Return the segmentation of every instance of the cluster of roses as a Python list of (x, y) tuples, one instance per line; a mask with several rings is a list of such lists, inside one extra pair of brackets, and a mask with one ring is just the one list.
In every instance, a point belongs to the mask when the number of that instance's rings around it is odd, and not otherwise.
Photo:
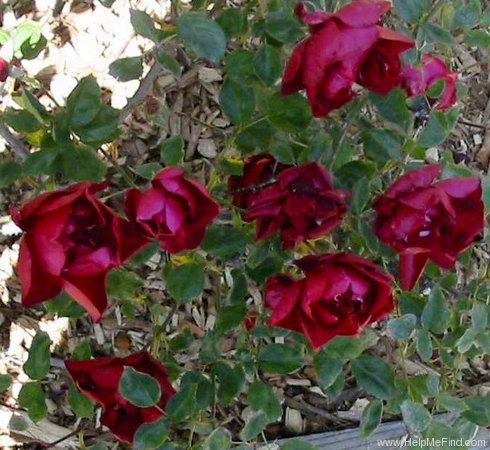
[(380, 25), (380, 17), (390, 10), (392, 4), (387, 1), (357, 0), (343, 7), (334, 14), (322, 11), (308, 12), (304, 3), (299, 3), (295, 11), (300, 20), (309, 26), (310, 36), (303, 40), (295, 49), (285, 71), (282, 82), (282, 93), (286, 95), (305, 89), (314, 116), (321, 117), (349, 102), (356, 94), (353, 88), (355, 83), (381, 95), (386, 94), (395, 87), (401, 87), (410, 96), (415, 96), (423, 93), (438, 80), (443, 80), (444, 87), (436, 106), (441, 111), (448, 108), (456, 102), (456, 83), (457, 73), (450, 72), (443, 60), (431, 54), (423, 54), (420, 68), (400, 61), (400, 54), (413, 47), (415, 42), (406, 36)]
[[(168, 167), (156, 174), (147, 190), (129, 189), (125, 199), (126, 220), (94, 196), (107, 185), (85, 182), (40, 195), (20, 209), (12, 208), (13, 219), (25, 232), (20, 247), (18, 271), (22, 286), (23, 305), (29, 306), (48, 300), (65, 290), (98, 322), (107, 306), (106, 277), (109, 270), (119, 266), (156, 238), (164, 250), (174, 253), (195, 248), (201, 244), (207, 225), (218, 215), (219, 207), (203, 185), (188, 178), (180, 167)], [(322, 12), (309, 13), (301, 3), (296, 9), (298, 16), (310, 26), (311, 36), (298, 45), (286, 69), (282, 86), (285, 94), (305, 88), (315, 116), (324, 115), (352, 98), (354, 81), (378, 93), (384, 93), (401, 84), (412, 95), (422, 92), (439, 77), (447, 83), (437, 107), (446, 108), (455, 101), (454, 76), (437, 57), (425, 56), (421, 70), (406, 65), (402, 70), (398, 54), (414, 45), (411, 40), (378, 25), (381, 15), (389, 9), (389, 2), (358, 0), (333, 14)], [(439, 165), (430, 165), (405, 173), (374, 201), (373, 207), (377, 213), (373, 227), (379, 239), (397, 251), (400, 256), (399, 273), (402, 289), (412, 289), (429, 259), (446, 269), (454, 266), (456, 256), (470, 245), (483, 228), (484, 217), (480, 179), (462, 178), (435, 181), (442, 171)], [(374, 263), (358, 255), (344, 253), (309, 255), (295, 262), (305, 275), (300, 279), (284, 274), (273, 276), (265, 284), (265, 304), (273, 311), (267, 323), (304, 333), (316, 349), (338, 335), (355, 335), (368, 324), (383, 318), (394, 309), (392, 277)], [(245, 162), (242, 176), (230, 176), (228, 184), (234, 205), (242, 210), (244, 222), (255, 221), (257, 241), (279, 232), (284, 248), (292, 249), (305, 240), (318, 238), (336, 229), (347, 209), (350, 193), (334, 187), (331, 174), (317, 162), (293, 166), (278, 163), (271, 155), (250, 156)], [(105, 408), (101, 420), (120, 440), (130, 443), (138, 427), (160, 417), (167, 401), (174, 393), (164, 366), (144, 351), (125, 358), (99, 358), (87, 361), (66, 360), (66, 367), (82, 392)], [(159, 404), (149, 408), (136, 407), (121, 396), (117, 387), (126, 365), (153, 376), (161, 387)]]

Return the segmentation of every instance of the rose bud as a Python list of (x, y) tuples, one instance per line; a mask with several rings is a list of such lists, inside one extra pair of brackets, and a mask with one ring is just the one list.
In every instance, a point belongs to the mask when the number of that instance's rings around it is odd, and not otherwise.
[(147, 238), (158, 238), (161, 248), (171, 253), (176, 253), (199, 246), (204, 236), (207, 225), (218, 215), (219, 207), (202, 184), (186, 177), (184, 170), (178, 167), (169, 167), (157, 172), (152, 181), (152, 187), (143, 191), (132, 189), (128, 191), (125, 202), (125, 209), (128, 217), (140, 230)]
[(279, 173), (276, 178), (276, 182), (258, 190), (250, 200), (249, 208), (243, 219), (247, 221), (257, 220), (256, 240), (265, 239), (279, 230), (284, 249), (293, 248), (302, 241), (319, 237), (331, 231), (338, 226), (347, 208), (346, 200), (350, 195), (349, 191), (338, 190), (334, 188), (331, 175), (324, 167), (317, 163), (312, 162), (307, 164), (288, 168)]
[[(168, 379), (168, 374), (164, 366), (144, 350), (124, 358), (110, 357), (104, 357), (88, 360), (65, 360), (65, 365), (79, 390), (88, 397), (103, 407), (104, 411), (101, 417), (101, 423), (109, 428), (116, 438), (125, 443), (131, 444), (135, 433), (142, 424), (155, 421), (164, 415), (159, 411), (164, 409), (167, 402), (176, 393)], [(122, 397), (119, 391), (119, 383), (125, 367), (131, 367), (137, 371), (150, 375), (158, 382), (161, 392), (161, 396), (156, 406), (145, 408), (137, 407)]]
[(296, 14), (303, 23), (309, 25), (310, 35), (296, 46), (283, 74), (281, 93), (287, 95), (305, 89), (314, 116), (319, 117), (324, 116), (348, 102), (356, 95), (352, 89), (354, 83), (356, 82), (378, 93), (385, 93), (400, 83), (400, 53), (415, 45), (412, 40), (401, 34), (383, 27), (378, 24), (382, 15), (392, 7), (389, 1), (358, 0), (348, 4), (333, 14), (325, 12), (308, 12), (304, 3), (299, 3), (296, 8)]
[(5, 82), (8, 77), (10, 71), (9, 64), (4, 59), (0, 57), (0, 82)]
[(235, 175), (229, 177), (228, 182), (228, 187), (230, 192), (233, 196), (233, 204), (239, 208), (246, 209), (257, 191), (276, 181), (275, 176), (289, 166), (278, 162), (272, 155), (266, 154), (259, 154), (248, 157), (245, 161), (243, 168), (243, 174), (239, 176)]
[(367, 259), (351, 253), (338, 253), (336, 254), (312, 255), (302, 258), (295, 263), (305, 274), (304, 279), (294, 279), (287, 275), (276, 275), (267, 280), (265, 290), (266, 306), (273, 310), (267, 324), (296, 331), (305, 335), (316, 350), (335, 337), (356, 335), (367, 325), (386, 317), (394, 308), (393, 294), (391, 284), (393, 277), (382, 271), (380, 267)]
[(484, 206), (481, 198), (482, 194), (481, 181), (477, 178), (453, 178), (435, 182), (436, 177), (441, 173), (441, 166), (434, 164), (410, 171), (399, 178), (381, 195), (374, 200), (373, 207), (378, 213), (374, 223), (374, 232), (382, 242), (391, 247), (399, 253), (399, 274), (402, 288), (406, 290), (412, 289), (420, 277), (429, 259), (443, 268), (450, 269), (455, 265), (455, 257), (469, 246), (483, 229), (484, 223)]
[(409, 96), (416, 96), (422, 94), (439, 80), (443, 80), (444, 87), (440, 96), (436, 104), (436, 109), (445, 110), (449, 108), (455, 104), (457, 100), (457, 92), (456, 81), (458, 76), (457, 72), (451, 72), (443, 60), (431, 54), (424, 54), (421, 59), (422, 63), (421, 67), (417, 68), (409, 64), (404, 65), (401, 75), (402, 81), (402, 87)]
[(94, 321), (100, 320), (107, 306), (106, 283), (106, 275), (109, 270), (119, 266), (149, 242), (136, 231), (130, 223), (97, 199), (94, 194), (106, 187), (106, 183), (95, 184), (91, 182), (83, 182), (69, 187), (40, 195), (20, 209), (12, 208), (11, 214), (15, 223), (26, 232), (21, 241), (18, 268), (22, 291), (22, 302), (26, 307), (51, 299), (64, 290), (77, 302), (86, 309)]

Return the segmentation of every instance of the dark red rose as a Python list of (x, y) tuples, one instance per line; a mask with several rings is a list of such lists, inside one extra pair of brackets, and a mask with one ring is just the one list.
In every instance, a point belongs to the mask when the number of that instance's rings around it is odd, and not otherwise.
[(171, 253), (176, 253), (188, 249), (194, 249), (202, 242), (207, 225), (218, 215), (219, 206), (211, 197), (203, 185), (186, 177), (184, 170), (178, 167), (168, 167), (157, 173), (152, 180), (152, 187), (143, 191), (132, 189), (128, 191), (125, 202), (125, 207), (128, 218), (137, 225), (143, 234), (150, 238), (155, 238), (159, 239), (161, 247)]
[(248, 311), (244, 321), (244, 325), (247, 330), (248, 331), (249, 331), (256, 326), (257, 319), (258, 319), (260, 315), (258, 311), (253, 310), (249, 310), (251, 311)]
[(105, 183), (97, 184), (86, 182), (55, 191), (42, 194), (25, 205), (22, 209), (12, 208), (12, 217), (16, 224), (26, 232), (21, 243), (18, 270), (22, 288), (22, 303), (27, 307), (53, 298), (64, 289), (77, 302), (84, 307), (95, 321), (99, 321), (107, 306), (106, 283), (106, 275), (109, 270), (120, 265), (149, 242), (139, 234), (128, 221), (120, 217), (112, 210), (97, 199), (94, 194), (106, 187)]
[(8, 77), (10, 71), (9, 64), (4, 59), (0, 57), (0, 82), (5, 82)]
[(334, 189), (331, 174), (322, 166), (314, 162), (303, 165), (287, 168), (277, 175), (276, 182), (258, 190), (249, 198), (248, 211), (243, 218), (247, 221), (257, 220), (256, 240), (261, 240), (279, 231), (284, 248), (292, 248), (302, 241), (319, 237), (333, 230), (340, 222), (347, 209), (346, 199), (350, 192)]
[(401, 76), (402, 78), (402, 86), (409, 96), (414, 96), (422, 94), (435, 83), (440, 80), (444, 80), (444, 88), (436, 104), (436, 108), (440, 110), (446, 110), (455, 104), (457, 100), (457, 92), (456, 81), (458, 76), (457, 72), (451, 72), (443, 60), (431, 54), (424, 54), (422, 57), (422, 65), (418, 68), (408, 64), (404, 65)]
[(315, 350), (337, 336), (347, 336), (356, 335), (368, 324), (382, 319), (394, 309), (394, 304), (391, 284), (393, 277), (382, 271), (380, 267), (367, 259), (351, 253), (336, 253), (338, 254), (310, 255), (295, 262), (305, 275), (304, 279), (294, 279), (287, 275), (277, 275), (267, 280), (265, 291), (266, 306), (272, 309), (272, 314), (268, 321), (270, 325), (281, 327), (302, 333), (308, 338)]
[(342, 106), (356, 95), (352, 89), (354, 83), (356, 82), (378, 93), (385, 93), (400, 83), (400, 53), (414, 45), (412, 40), (401, 34), (379, 26), (380, 17), (392, 7), (389, 1), (357, 0), (343, 7), (334, 14), (323, 12), (308, 12), (304, 3), (297, 4), (296, 13), (300, 19), (309, 26), (311, 35), (297, 45), (287, 65), (283, 76), (281, 93), (286, 95), (305, 89), (314, 116), (321, 117)]
[(276, 175), (289, 166), (278, 162), (272, 155), (266, 154), (259, 154), (248, 157), (245, 161), (243, 168), (243, 174), (240, 176), (230, 176), (228, 180), (228, 186), (229, 190), (233, 196), (233, 204), (238, 207), (244, 209), (248, 208), (250, 201), (258, 190), (274, 182)]
[(162, 411), (171, 396), (175, 395), (175, 391), (168, 379), (168, 374), (165, 368), (161, 363), (146, 352), (142, 351), (124, 358), (106, 357), (80, 361), (76, 360), (65, 360), (66, 367), (78, 388), (88, 397), (104, 407), (104, 411), (101, 417), (101, 423), (109, 428), (114, 435), (121, 441), (127, 443), (132, 443), (135, 432), (142, 424), (155, 421), (163, 415), (156, 407), (140, 408), (132, 404), (121, 396), (119, 392), (119, 382), (125, 367), (131, 367), (138, 371), (152, 376), (159, 383), (161, 391), (161, 397), (157, 405)]
[(400, 255), (399, 271), (402, 288), (408, 290), (414, 286), (421, 275), (429, 258), (443, 268), (449, 269), (454, 266), (456, 256), (470, 245), (482, 230), (484, 225), (484, 206), (481, 198), (482, 194), (481, 181), (477, 178), (453, 178), (435, 182), (435, 178), (441, 173), (441, 166), (434, 164), (407, 172), (392, 184), (386, 191), (375, 200), (373, 206), (377, 213), (374, 230), (379, 239), (396, 250)]

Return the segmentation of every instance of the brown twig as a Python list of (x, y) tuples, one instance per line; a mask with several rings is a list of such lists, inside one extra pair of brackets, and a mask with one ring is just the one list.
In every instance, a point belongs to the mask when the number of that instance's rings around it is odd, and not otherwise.
[(16, 155), (23, 160), (24, 160), (30, 155), (29, 151), (22, 141), (15, 137), (12, 133), (4, 124), (0, 122), (0, 136), (4, 138), (5, 140), (10, 146)]

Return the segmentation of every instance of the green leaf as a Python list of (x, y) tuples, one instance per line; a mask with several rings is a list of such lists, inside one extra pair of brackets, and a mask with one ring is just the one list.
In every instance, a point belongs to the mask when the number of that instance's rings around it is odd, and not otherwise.
[(430, 334), (427, 330), (417, 330), (416, 342), (415, 340), (416, 348), (417, 352), (422, 360), (422, 361), (426, 362), (430, 360), (432, 356), (433, 352), (433, 347), (431, 339)]
[(177, 36), (184, 41), (186, 48), (200, 58), (206, 59), (217, 64), (222, 58), (226, 49), (226, 36), (220, 25), (208, 17), (204, 13), (198, 12), (187, 12), (180, 16), (177, 23)]
[(87, 397), (82, 393), (78, 391), (74, 384), (70, 384), (69, 390), (67, 398), (70, 406), (76, 415), (76, 416), (85, 418), (92, 419), (94, 415), (94, 403)]
[(488, 322), (488, 309), (486, 304), (480, 303), (474, 303), (471, 310), (471, 314), (472, 328), (477, 331), (484, 332), (487, 326)]
[(430, 23), (426, 22), (421, 27), (425, 34), (428, 43), (439, 43), (451, 45), (455, 42), (453, 37), (449, 31), (434, 23)]
[(369, 95), (370, 100), (375, 106), (382, 118), (383, 118), (394, 125), (401, 131), (407, 134), (412, 125), (412, 118), (410, 113), (406, 104), (406, 94), (399, 88), (395, 88), (386, 95), (382, 96), (371, 92)]
[(92, 74), (81, 79), (73, 90), (68, 96), (66, 105), (68, 116), (68, 122), (75, 129), (89, 124), (97, 115), (101, 106), (100, 98), (101, 94), (100, 89), (94, 76)]
[(84, 181), (88, 180), (95, 181), (102, 181), (104, 178), (107, 171), (107, 167), (103, 161), (96, 155), (95, 151), (90, 148), (78, 146), (72, 149), (68, 148), (62, 155), (63, 173), (67, 180), (76, 181)]
[(429, 427), (432, 420), (432, 416), (422, 404), (414, 402), (409, 400), (404, 400), (400, 407), (402, 414), (403, 419), (410, 431), (415, 432), (420, 432), (425, 430)]
[(14, 161), (2, 161), (0, 164), (0, 189), (8, 186), (17, 180), (22, 174), (22, 166), (18, 163)]
[(231, 37), (236, 35), (240, 35), (246, 32), (247, 28), (247, 15), (245, 11), (240, 8), (230, 8), (224, 10), (216, 20), (223, 30), (227, 37)]
[(243, 428), (239, 434), (240, 438), (244, 441), (248, 441), (254, 438), (263, 431), (268, 422), (266, 414), (262, 411), (255, 411), (249, 415)]
[(408, 1), (404, 0), (395, 0), (393, 1), (396, 13), (404, 20), (412, 24), (416, 24), (423, 15), (428, 4), (431, 4), (426, 0), (412, 0)]
[(178, 302), (188, 302), (200, 296), (204, 288), (204, 271), (202, 266), (197, 263), (188, 263), (177, 266), (168, 265), (165, 269), (166, 288), (169, 294)]
[(395, 134), (387, 130), (376, 128), (372, 128), (368, 131), (362, 134), (362, 138), (364, 145), (364, 151), (367, 158), (383, 164), (389, 161), (402, 161), (401, 141)]
[(233, 51), (226, 56), (225, 62), (227, 75), (231, 80), (240, 85), (250, 86), (258, 82), (257, 77), (254, 71), (254, 53), (249, 50), (238, 49)]
[(113, 77), (119, 81), (124, 82), (140, 78), (143, 72), (143, 59), (141, 55), (137, 57), (128, 57), (119, 59), (113, 62), (109, 66), (109, 74)]
[(232, 437), (230, 432), (224, 428), (220, 427), (216, 429), (207, 437), (202, 446), (202, 450), (230, 450), (232, 442)]
[(226, 78), (222, 86), (219, 97), (219, 102), (222, 109), (234, 124), (242, 124), (250, 119), (255, 109), (255, 98), (253, 89), (236, 83), (229, 78)]
[(16, 103), (33, 115), (41, 123), (47, 123), (51, 121), (51, 116), (44, 107), (34, 95), (27, 90), (23, 89), (20, 95), (12, 96)]
[(361, 438), (366, 438), (370, 436), (378, 427), (381, 422), (383, 411), (383, 404), (381, 400), (373, 399), (369, 404), (363, 411), (360, 422), (360, 434)]
[(318, 450), (318, 447), (304, 440), (296, 439), (292, 439), (294, 440), (290, 440), (281, 446), (281, 450)]
[(223, 362), (217, 362), (214, 367), (213, 370), (219, 384), (218, 391), (218, 398), (220, 402), (225, 405), (230, 405), (234, 399), (238, 396), (242, 389), (245, 379), (243, 371), (239, 365), (232, 368), (227, 364)]
[(235, 138), (237, 146), (246, 153), (252, 153), (257, 148), (264, 150), (268, 150), (271, 142), (273, 131), (272, 125), (267, 120), (260, 120), (250, 125), (246, 124), (244, 125), (242, 130), (238, 132)]
[(42, 149), (29, 155), (24, 163), (24, 172), (26, 175), (37, 176), (46, 174), (47, 175), (56, 173), (57, 170), (52, 169), (57, 169), (59, 154), (57, 151), (53, 151), (48, 149), (44, 150)]
[(282, 416), (282, 409), (281, 405), (270, 386), (260, 381), (256, 381), (250, 385), (247, 397), (249, 403), (252, 408), (259, 411), (263, 411), (266, 415), (269, 422), (277, 421)]
[(160, 38), (160, 33), (155, 27), (153, 20), (151, 18), (146, 12), (132, 9), (130, 9), (130, 20), (133, 27), (136, 33), (155, 42), (159, 42)]
[(132, 449), (137, 450), (158, 450), (163, 443), (167, 440), (169, 434), (168, 425), (168, 420), (164, 417), (152, 422), (142, 424), (137, 430), (134, 436)]
[(299, 22), (294, 18), (285, 14), (283, 11), (273, 11), (267, 15), (265, 25), (265, 30), (267, 34), (277, 41), (284, 43), (294, 43), (300, 39), (303, 34)]
[(201, 246), (202, 249), (211, 255), (218, 257), (228, 257), (238, 253), (242, 252), (250, 241), (249, 237), (241, 230), (230, 226), (224, 225), (213, 224), (208, 227), (207, 232)]
[(318, 379), (323, 389), (327, 388), (333, 384), (342, 370), (343, 365), (341, 360), (332, 357), (328, 351), (324, 347), (314, 355), (313, 360), (313, 364), (318, 377)]
[(388, 324), (388, 328), (391, 333), (396, 339), (403, 340), (407, 340), (410, 336), (415, 328), (417, 323), (417, 317), (413, 314), (406, 314), (401, 317), (389, 320)]
[(159, 163), (153, 162), (149, 163), (148, 163), (137, 166), (134, 170), (135, 173), (140, 177), (149, 180), (153, 179), (154, 175), (159, 171), (163, 168), (162, 167)]
[(168, 402), (165, 409), (166, 413), (171, 420), (177, 422), (181, 422), (191, 415), (196, 407), (196, 397), (198, 384), (190, 383), (181, 388), (182, 389), (171, 397)]
[(131, 367), (125, 367), (119, 383), (119, 394), (127, 400), (136, 406), (143, 408), (151, 407), (158, 403), (161, 395), (161, 389), (159, 384), (156, 379), (146, 373), (142, 373), (137, 371)]
[(267, 372), (281, 374), (289, 374), (301, 368), (304, 364), (304, 358), (301, 348), (287, 344), (277, 344), (269, 344), (261, 348), (258, 357), (258, 362), (262, 369)]
[(312, 119), (309, 103), (305, 97), (299, 94), (284, 96), (277, 92), (269, 101), (267, 105), (267, 118), (272, 124), (285, 131), (295, 132), (304, 131), (308, 126)]
[(117, 137), (119, 133), (119, 110), (115, 109), (108, 105), (101, 105), (101, 106), (96, 115), (88, 124), (78, 127), (74, 127), (75, 132), (83, 142), (88, 143), (100, 144), (111, 141)]
[(22, 133), (30, 133), (39, 130), (43, 125), (38, 121), (36, 117), (29, 112), (25, 110), (19, 110), (8, 108), (1, 116), (4, 122), (11, 127), (16, 131)]
[(381, 399), (387, 400), (393, 397), (397, 394), (397, 390), (395, 386), (395, 380), (393, 370), (390, 365), (380, 358), (371, 356), (364, 355), (359, 357), (351, 363), (354, 375), (359, 386), (363, 388), (372, 395)]
[(470, 46), (476, 46), (482, 49), (488, 49), (490, 46), (490, 34), (485, 30), (470, 30), (465, 33), (465, 43)]
[(430, 113), (428, 123), (426, 127), (419, 136), (418, 143), (422, 146), (426, 148), (432, 147), (442, 143), (450, 134), (457, 122), (459, 115), (460, 108), (456, 106), (446, 111), (442, 111), (434, 110)]
[(462, 412), (461, 415), (468, 420), (481, 426), (486, 427), (490, 426), (490, 396), (487, 395), (483, 396), (478, 396), (468, 397), (463, 400), (468, 408), (468, 410)]
[(423, 311), (421, 320), (424, 328), (432, 331), (435, 333), (441, 333), (445, 330), (450, 318), (450, 311), (441, 289), (437, 285), (430, 291), (429, 299)]
[(456, 342), (456, 346), (459, 353), (465, 353), (469, 350), (470, 350), (473, 345), (476, 344), (476, 339), (478, 335), (477, 331), (473, 329), (467, 329), (464, 333)]
[(273, 46), (267, 45), (262, 45), (257, 51), (254, 58), (254, 63), (255, 71), (259, 78), (267, 85), (273, 85), (281, 75), (282, 71), (282, 68), (279, 50)]
[(158, 48), (156, 55), (156, 58), (159, 64), (166, 69), (175, 76), (175, 78), (179, 79), (181, 75), (182, 71), (182, 67), (178, 61), (170, 54), (164, 51), (163, 48)]
[(19, 405), (27, 410), (29, 418), (34, 422), (38, 422), (46, 416), (48, 411), (47, 408), (45, 395), (40, 384), (38, 383), (27, 383), (22, 386), (18, 398)]
[(122, 300), (130, 301), (134, 299), (139, 291), (144, 285), (144, 280), (135, 273), (123, 268), (117, 268), (110, 271), (108, 275), (108, 293), (111, 298)]
[(222, 334), (233, 328), (239, 326), (245, 318), (247, 309), (245, 303), (223, 306), (218, 310), (216, 324), (215, 328), (217, 332)]
[(369, 179), (366, 177), (362, 177), (355, 183), (352, 189), (352, 196), (351, 203), (353, 212), (357, 214), (361, 214), (364, 210), (369, 202), (370, 196), (370, 192)]
[(181, 136), (173, 136), (166, 139), (162, 144), (160, 152), (160, 160), (167, 166), (172, 166), (182, 164), (185, 153), (184, 146), (185, 142)]
[(50, 349), (51, 341), (47, 333), (40, 331), (34, 337), (30, 346), (28, 359), (24, 364), (23, 368), (26, 374), (33, 380), (40, 380), (44, 378), (48, 372), (50, 367)]
[(77, 318), (82, 316), (86, 314), (86, 310), (80, 305), (74, 301), (70, 295), (63, 291), (57, 296), (43, 304), (46, 310), (47, 311), (52, 314), (55, 314), (60, 317), (66, 317)]
[(455, 12), (454, 19), (452, 26), (453, 29), (457, 29), (460, 28), (464, 30), (469, 30), (475, 26), (480, 20), (482, 14), (481, 1), (479, 0), (470, 0), (462, 4), (458, 5)]
[(7, 390), (11, 385), (13, 380), (10, 374), (0, 374), (0, 393), (1, 393)]
[(90, 343), (89, 339), (85, 339), (78, 344), (73, 351), (71, 359), (76, 360), (87, 360), (91, 358), (92, 354)]
[(337, 336), (327, 343), (320, 351), (325, 354), (327, 354), (332, 358), (338, 359), (344, 361), (351, 359), (357, 358), (363, 351), (363, 345), (358, 337), (346, 336)]

